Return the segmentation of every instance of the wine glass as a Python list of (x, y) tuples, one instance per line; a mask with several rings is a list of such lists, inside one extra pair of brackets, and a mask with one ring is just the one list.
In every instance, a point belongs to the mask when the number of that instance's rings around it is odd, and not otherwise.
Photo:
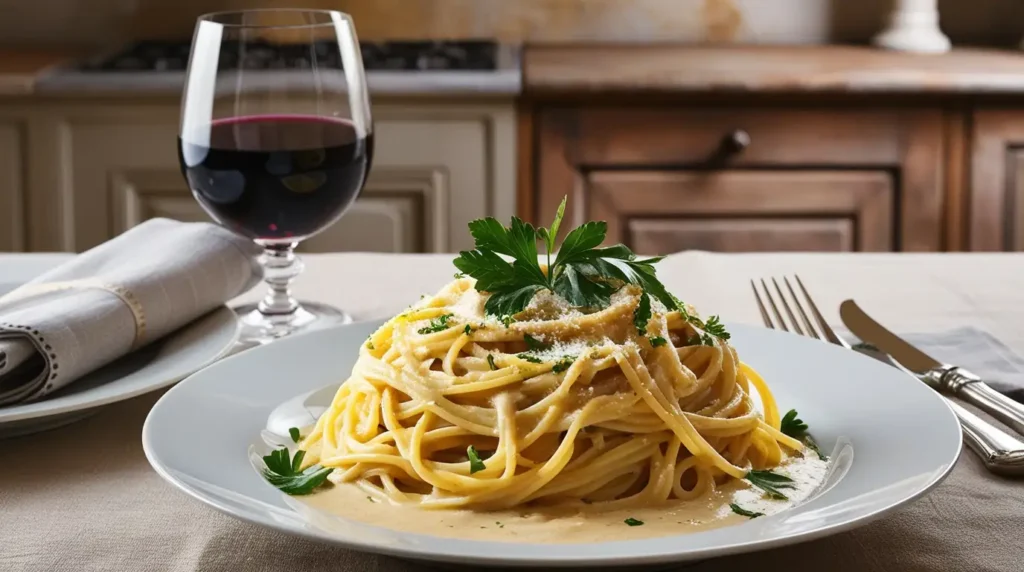
[(241, 343), (263, 343), (305, 329), (352, 321), (345, 312), (323, 304), (297, 301), (290, 293), (290, 284), (304, 268), (294, 251), (299, 242), (333, 225), (359, 196), (372, 163), (373, 129), (361, 52), (351, 17), (331, 10), (268, 9), (220, 12), (200, 16), (196, 25), (183, 96), (178, 148), (181, 168), (196, 200), (215, 221), (236, 233), (249, 237), (265, 249), (259, 259), (270, 291), (259, 303), (235, 309), (242, 323)]

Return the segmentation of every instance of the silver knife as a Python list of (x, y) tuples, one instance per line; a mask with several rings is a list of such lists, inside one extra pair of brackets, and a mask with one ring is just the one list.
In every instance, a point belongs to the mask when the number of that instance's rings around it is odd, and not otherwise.
[(870, 317), (853, 300), (846, 300), (840, 306), (840, 316), (852, 333), (865, 342), (870, 343), (889, 355), (924, 381), (937, 389), (953, 394), (978, 407), (1006, 424), (1020, 434), (1024, 436), (1024, 406), (994, 390), (977, 376), (964, 368), (939, 362), (891, 332)]

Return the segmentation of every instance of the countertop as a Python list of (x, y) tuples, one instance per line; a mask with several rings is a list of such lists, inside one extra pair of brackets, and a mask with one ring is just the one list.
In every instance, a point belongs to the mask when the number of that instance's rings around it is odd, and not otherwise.
[(947, 54), (927, 55), (893, 52), (868, 47), (836, 46), (795, 47), (749, 46), (712, 47), (672, 45), (622, 45), (526, 46), (523, 56), (523, 88), (527, 94), (638, 92), (704, 92), (817, 93), (822, 92), (976, 94), (1024, 94), (1024, 51), (1005, 50), (955, 49)]
[[(318, 572), (429, 572), (437, 568), (295, 538), (231, 518), (189, 497), (161, 479), (148, 464), (141, 448), (141, 425), (158, 394), (151, 394), (104, 408), (96, 416), (49, 432), (0, 442), (0, 536), (3, 540), (1, 568), (26, 572), (135, 571), (198, 571), (265, 572), (287, 570)], [(1019, 302), (1024, 286), (1024, 254), (759, 254), (727, 255), (691, 252), (668, 256), (658, 267), (664, 281), (705, 314), (721, 313), (724, 320), (760, 324), (760, 314), (750, 292), (749, 277), (798, 273), (831, 323), (838, 323), (837, 306), (850, 296), (898, 332), (940, 332), (969, 325), (984, 330), (1018, 353), (1024, 352), (1024, 307)], [(1020, 572), (1024, 543), (1019, 524), (1024, 510), (1024, 488), (1020, 482), (987, 474), (976, 455), (965, 452), (947, 479), (927, 495), (857, 529), (768, 551), (712, 559), (672, 570), (695, 572), (754, 570), (761, 572), (976, 572)], [(363, 321), (393, 315), (424, 292), (434, 291), (452, 278), (451, 255), (322, 254), (305, 256), (306, 272), (295, 281), (295, 295), (340, 306)], [(258, 287), (243, 297), (255, 301), (263, 292)]]
[(74, 57), (76, 53), (69, 51), (53, 50), (11, 49), (0, 50), (0, 95), (23, 95), (33, 93), (38, 78), (49, 70)]
[[(823, 93), (1024, 95), (1024, 51), (959, 48), (942, 55), (921, 55), (850, 46), (711, 46), (663, 44), (584, 44), (576, 45), (526, 45), (509, 66), (493, 72), (367, 72), (367, 82), (372, 94), (403, 96), (513, 96), (517, 95), (647, 93)], [(72, 70), (69, 64), (82, 55), (66, 51), (8, 49), (0, 52), (0, 95), (83, 96), (179, 96), (184, 82), (184, 72), (142, 72), (87, 74)], [(261, 72), (261, 84), (288, 80), (287, 72)]]

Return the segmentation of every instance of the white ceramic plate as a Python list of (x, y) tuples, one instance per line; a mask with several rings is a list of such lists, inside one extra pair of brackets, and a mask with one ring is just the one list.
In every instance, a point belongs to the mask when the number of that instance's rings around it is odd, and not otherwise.
[[(394, 531), (364, 524), (344, 526), (322, 524), (331, 519), (309, 519), (291, 508), (293, 501), (265, 482), (251, 466), (246, 451), (251, 445), (266, 451), (259, 434), (267, 428), (283, 435), (286, 427), (310, 422), (330, 399), (339, 383), (348, 376), (359, 346), (380, 322), (356, 324), (299, 335), (228, 358), (191, 376), (163, 396), (150, 413), (143, 430), (143, 443), (148, 459), (159, 474), (185, 492), (227, 514), (277, 530), (359, 550), (448, 563), (502, 566), (619, 566), (691, 561), (719, 555), (764, 549), (832, 534), (866, 523), (923, 494), (941, 481), (959, 458), (961, 429), (949, 408), (930, 388), (886, 365), (850, 351), (807, 338), (746, 326), (729, 326), (741, 357), (758, 369), (771, 386), (782, 408), (797, 408), (823, 446), (829, 449), (841, 438), (850, 441), (855, 455), (847, 475), (823, 494), (788, 511), (725, 528), (670, 537), (589, 544), (524, 544), (457, 540)], [(282, 418), (297, 413), (306, 419)]]
[[(221, 307), (160, 340), (153, 343), (79, 379), (65, 388), (39, 401), (21, 405), (0, 407), (0, 438), (41, 431), (72, 422), (95, 412), (98, 407), (123, 400), (173, 384), (226, 354), (233, 346), (238, 337), (238, 324), (234, 313), (226, 307)], [(0, 262), (0, 295), (16, 287), (66, 260), (71, 255), (50, 254), (4, 257)]]

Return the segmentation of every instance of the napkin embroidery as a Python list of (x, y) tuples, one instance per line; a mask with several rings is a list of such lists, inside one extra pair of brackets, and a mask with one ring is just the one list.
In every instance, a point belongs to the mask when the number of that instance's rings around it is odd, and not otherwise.
[(132, 350), (136, 349), (142, 345), (145, 339), (146, 319), (143, 307), (131, 291), (126, 288), (102, 282), (93, 278), (61, 282), (26, 284), (0, 297), (0, 307), (4, 304), (22, 300), (39, 295), (66, 290), (74, 289), (97, 288), (113, 294), (123, 301), (132, 314), (135, 325), (135, 332)]
[[(54, 381), (58, 378), (59, 363), (51, 345), (47, 344), (45, 339), (38, 330), (31, 329), (29, 326), (0, 322), (0, 332), (6, 331), (19, 331), (31, 338), (33, 342), (46, 361), (49, 369), (49, 378), (45, 383), (44, 391), (48, 392), (52, 390)], [(3, 298), (0, 298), (0, 302), (3, 302)]]

